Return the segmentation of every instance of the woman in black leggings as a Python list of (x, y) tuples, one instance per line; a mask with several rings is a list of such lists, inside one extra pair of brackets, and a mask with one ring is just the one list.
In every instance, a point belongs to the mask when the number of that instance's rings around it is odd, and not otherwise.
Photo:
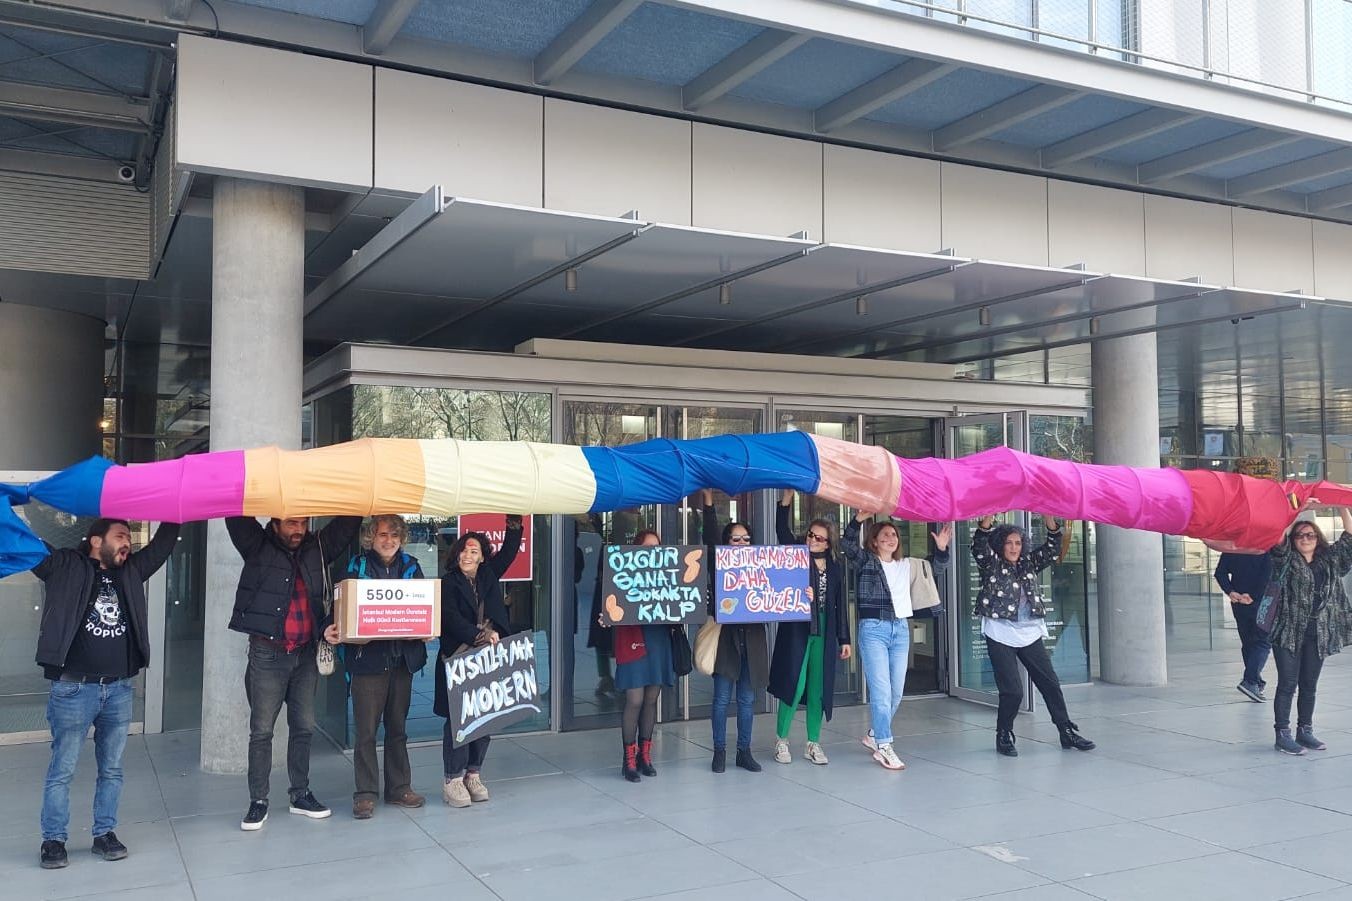
[[(1340, 508), (1343, 533), (1334, 543), (1328, 543), (1319, 527), (1312, 522), (1297, 519), (1282, 542), (1271, 550), (1272, 570), (1280, 585), (1280, 604), (1270, 636), (1278, 674), (1278, 686), (1274, 703), (1275, 749), (1289, 754), (1302, 755), (1308, 750), (1324, 750), (1327, 746), (1314, 735), (1312, 722), (1317, 684), (1324, 660), (1352, 641), (1352, 610), (1341, 580), (1352, 568), (1352, 511)], [(1290, 710), (1297, 693), (1297, 726), (1294, 738), (1290, 726)], [(1317, 500), (1311, 499), (1306, 507), (1318, 505)]]

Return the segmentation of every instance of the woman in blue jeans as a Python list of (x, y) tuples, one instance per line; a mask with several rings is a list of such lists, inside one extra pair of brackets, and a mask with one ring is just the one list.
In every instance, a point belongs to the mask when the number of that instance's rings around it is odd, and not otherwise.
[[(727, 712), (735, 690), (737, 709), (737, 739), (735, 765), (751, 772), (760, 772), (762, 767), (754, 758), (751, 747), (756, 697), (767, 689), (769, 678), (769, 656), (767, 630), (763, 623), (723, 625), (720, 631), (713, 676), (714, 692), (711, 711), (713, 748), (712, 772), (721, 773), (726, 769)], [(702, 529), (705, 542), (710, 546), (709, 559), (713, 558), (714, 535), (718, 534), (721, 545), (749, 545), (753, 543), (750, 527), (740, 522), (730, 522), (719, 532), (712, 492), (705, 488), (701, 493), (703, 512)]]
[(928, 558), (902, 556), (899, 532), (891, 520), (871, 524), (866, 540), (860, 542), (861, 525), (874, 515), (860, 511), (847, 526), (841, 539), (844, 552), (858, 570), (856, 599), (859, 621), (857, 645), (869, 693), (871, 728), (862, 741), (879, 764), (892, 771), (906, 768), (893, 749), (892, 720), (902, 700), (908, 663), (910, 641), (909, 620), (915, 610), (938, 605), (939, 599), (935, 573), (945, 572), (949, 559), (950, 523), (931, 535), (936, 549)]

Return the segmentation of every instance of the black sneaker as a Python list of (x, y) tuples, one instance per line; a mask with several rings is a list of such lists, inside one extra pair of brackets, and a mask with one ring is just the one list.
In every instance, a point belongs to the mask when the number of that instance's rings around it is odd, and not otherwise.
[(99, 856), (108, 861), (122, 860), (128, 856), (128, 849), (116, 836), (114, 832), (110, 831), (103, 835), (94, 837), (91, 850), (94, 855)]
[(1236, 686), (1237, 690), (1254, 702), (1263, 702), (1265, 699), (1260, 686), (1256, 683), (1242, 682)]
[(40, 866), (45, 869), (65, 868), (68, 864), (68, 857), (64, 842), (53, 840), (42, 841), (40, 857)]
[(316, 819), (328, 818), (331, 814), (331, 810), (318, 801), (309, 790), (291, 800), (289, 810), (293, 814), (297, 814)]
[(264, 800), (254, 800), (251, 804), (245, 816), (241, 822), (241, 829), (245, 831), (254, 831), (259, 830), (268, 818), (268, 802)]

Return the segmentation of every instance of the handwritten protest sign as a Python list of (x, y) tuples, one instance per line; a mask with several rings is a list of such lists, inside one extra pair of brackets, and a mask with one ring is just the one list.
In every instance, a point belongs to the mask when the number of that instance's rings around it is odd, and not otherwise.
[(707, 618), (705, 552), (704, 546), (629, 546), (611, 545), (604, 549), (602, 583), (603, 615), (609, 625), (643, 625), (705, 622)]
[(450, 718), (454, 727), (454, 740), (458, 746), (497, 732), (543, 711), (535, 668), (535, 644), (531, 632), (521, 632), (503, 638), (500, 642), (456, 654), (444, 661)]
[[(503, 544), (506, 534), (506, 514), (496, 513), (492, 514), (463, 514), (458, 517), (457, 531), (461, 536), (467, 532), (479, 532), (488, 538), (490, 545), (488, 556), (496, 554)], [(500, 580), (504, 582), (515, 581), (531, 581), (533, 577), (532, 571), (533, 555), (533, 517), (525, 515), (518, 554)]]
[(805, 545), (759, 546), (718, 546), (715, 551), (715, 615), (718, 623), (743, 623), (781, 621), (805, 621), (811, 619), (811, 597), (809, 591), (809, 574), (810, 558)]

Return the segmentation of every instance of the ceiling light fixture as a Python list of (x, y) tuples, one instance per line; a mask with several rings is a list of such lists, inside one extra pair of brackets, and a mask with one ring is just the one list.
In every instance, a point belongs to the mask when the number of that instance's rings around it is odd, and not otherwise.
[(719, 304), (724, 306), (731, 305), (732, 301), (730, 288), (730, 284), (726, 283), (720, 284), (719, 293)]
[(863, 316), (868, 314), (868, 301), (866, 296), (861, 295), (856, 298), (856, 315)]
[(578, 273), (576, 269), (569, 269), (565, 270), (565, 290), (570, 293), (575, 293), (578, 288)]

